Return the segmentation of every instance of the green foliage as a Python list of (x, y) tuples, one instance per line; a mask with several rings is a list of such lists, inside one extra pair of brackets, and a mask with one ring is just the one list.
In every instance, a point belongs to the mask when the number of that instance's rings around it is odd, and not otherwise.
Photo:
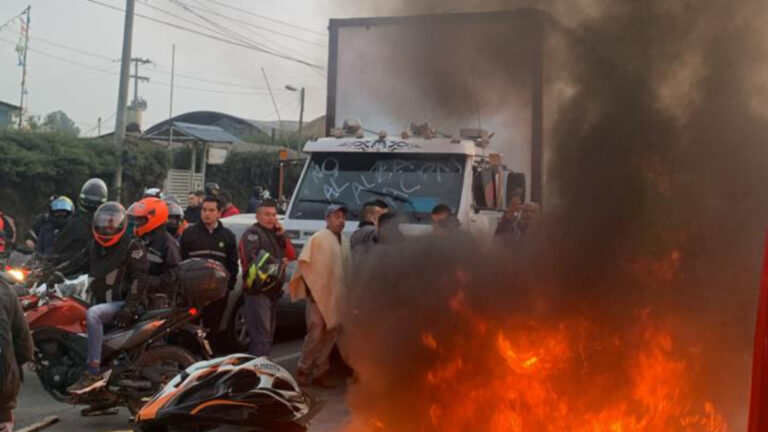
[(55, 111), (46, 115), (40, 127), (41, 130), (45, 132), (60, 133), (66, 135), (79, 136), (80, 132), (79, 128), (75, 124), (75, 122), (68, 117), (63, 111)]
[[(81, 186), (89, 178), (100, 177), (110, 184), (116, 167), (117, 155), (111, 141), (95, 139), (79, 139), (73, 136), (59, 133), (0, 131), (0, 187), (0, 208), (15, 218), (22, 228), (38, 213), (46, 211), (49, 195), (64, 194), (76, 201)], [(167, 173), (168, 159), (165, 149), (153, 143), (128, 143), (124, 158), (124, 197), (135, 197), (139, 195), (144, 186), (159, 186)]]

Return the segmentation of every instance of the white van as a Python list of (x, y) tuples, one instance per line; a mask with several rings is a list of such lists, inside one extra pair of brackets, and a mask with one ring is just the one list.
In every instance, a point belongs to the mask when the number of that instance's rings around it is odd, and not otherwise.
[(377, 137), (346, 136), (323, 138), (307, 142), (303, 151), (310, 154), (290, 203), (284, 221), (287, 232), (296, 246), (301, 247), (313, 233), (325, 227), (324, 212), (330, 203), (345, 204), (351, 211), (345, 231), (349, 233), (356, 230), (362, 204), (375, 199), (383, 200), (402, 217), (401, 230), (407, 235), (417, 235), (431, 232), (430, 213), (437, 204), (447, 204), (461, 222), (463, 227), (480, 236), (490, 236), (506, 206), (508, 197), (515, 188), (525, 189), (525, 176), (509, 171), (501, 163), (500, 156), (487, 150), (488, 133), (477, 129), (463, 129), (460, 138), (386, 137), (383, 133)]

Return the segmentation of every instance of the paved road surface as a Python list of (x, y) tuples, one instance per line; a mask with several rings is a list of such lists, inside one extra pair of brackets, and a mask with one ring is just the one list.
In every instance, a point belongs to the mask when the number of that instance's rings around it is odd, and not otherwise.
[[(98, 417), (83, 417), (79, 414), (83, 406), (72, 406), (57, 402), (44, 391), (36, 375), (32, 373), (26, 373), (27, 378), (20, 395), (16, 412), (16, 429), (22, 428), (51, 415), (57, 415), (62, 421), (44, 430), (48, 432), (119, 432), (131, 430), (128, 420), (129, 415), (127, 410), (122, 409), (118, 415)], [(343, 396), (343, 388), (331, 390), (320, 390), (310, 389), (309, 392), (328, 401), (322, 411), (315, 417), (310, 428), (310, 432), (331, 432), (339, 429), (347, 415), (347, 411)], [(273, 350), (273, 358), (292, 373), (295, 373), (298, 356), (301, 346), (301, 340), (293, 340), (276, 344)]]

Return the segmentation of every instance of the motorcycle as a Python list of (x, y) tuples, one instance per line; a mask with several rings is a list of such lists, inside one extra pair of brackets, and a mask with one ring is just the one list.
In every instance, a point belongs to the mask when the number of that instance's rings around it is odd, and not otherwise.
[[(212, 354), (203, 328), (193, 323), (203, 305), (224, 296), (226, 289), (226, 270), (223, 284), (217, 279), (207, 279), (209, 292), (201, 303), (201, 296), (185, 295), (186, 303), (176, 302), (168, 309), (150, 310), (142, 314), (134, 324), (125, 329), (105, 327), (101, 364), (109, 368), (104, 374), (104, 384), (93, 390), (82, 394), (71, 394), (67, 390), (85, 370), (87, 346), (86, 312), (90, 304), (79, 298), (62, 296), (56, 289), (35, 290), (31, 295), (20, 299), (35, 345), (34, 369), (46, 391), (57, 401), (77, 405), (88, 405), (81, 414), (90, 415), (109, 412), (114, 408), (125, 405), (133, 415), (168, 381), (198, 360), (189, 349), (194, 349), (202, 358), (210, 358)], [(0, 280), (7, 280), (8, 276), (3, 274)]]

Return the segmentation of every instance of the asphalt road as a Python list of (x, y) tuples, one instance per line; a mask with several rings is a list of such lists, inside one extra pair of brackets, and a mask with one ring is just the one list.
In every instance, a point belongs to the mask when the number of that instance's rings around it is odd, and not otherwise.
[[(57, 402), (44, 391), (35, 373), (26, 372), (26, 381), (19, 396), (16, 417), (16, 429), (20, 429), (52, 415), (59, 416), (60, 422), (43, 430), (47, 432), (114, 432), (131, 431), (128, 411), (122, 407), (117, 415), (94, 417), (83, 417), (79, 414), (83, 406), (73, 406)], [(343, 379), (339, 378), (340, 387), (332, 390), (307, 389), (309, 393), (326, 401), (323, 408), (312, 421), (310, 432), (329, 432), (339, 430), (348, 413), (344, 400), (344, 392)], [(291, 373), (295, 372), (302, 341), (297, 339), (277, 343), (273, 348), (272, 357), (275, 361), (288, 369)]]

